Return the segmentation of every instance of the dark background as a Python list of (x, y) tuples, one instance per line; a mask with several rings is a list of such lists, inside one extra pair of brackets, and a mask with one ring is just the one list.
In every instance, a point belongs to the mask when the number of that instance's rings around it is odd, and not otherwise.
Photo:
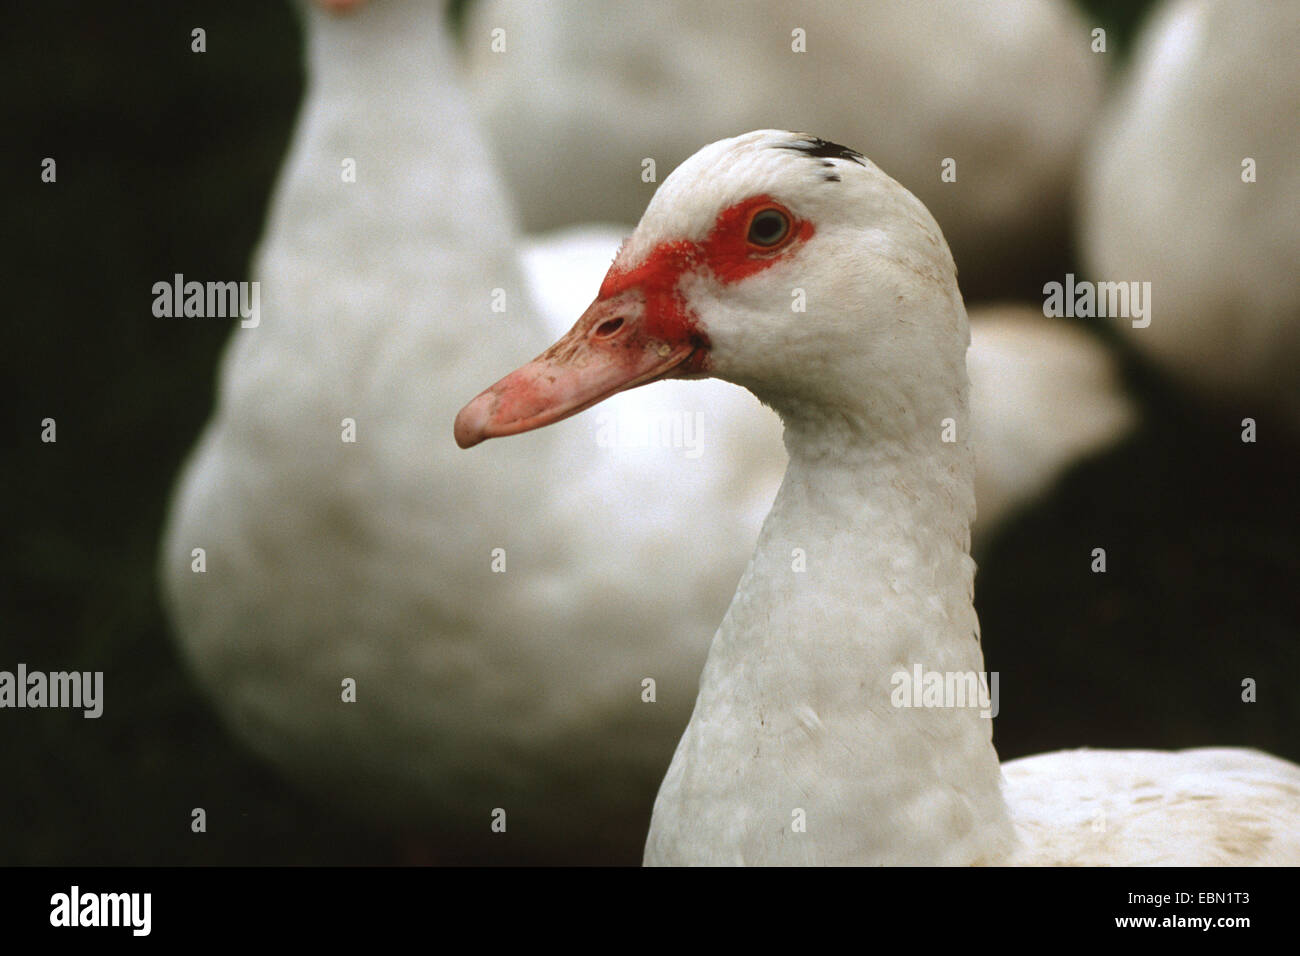
[[(78, 711), (0, 711), (0, 864), (408, 863), (398, 836), (337, 813), (293, 789), (230, 739), (176, 656), (157, 602), (155, 568), (158, 536), (174, 477), (211, 407), (215, 364), (230, 325), (153, 318), (151, 285), (176, 272), (244, 278), (301, 91), (297, 23), (287, 3), (208, 2), (8, 4), (0, 58), (5, 64), (6, 285), (11, 311), (4, 342), (4, 563), (0, 586), (0, 668), (105, 670), (105, 715), (86, 721)], [(1130, 362), (1128, 377), (1147, 411), (1147, 423), (1128, 443), (1076, 468), (1055, 495), (1010, 526), (981, 562), (979, 600), (990, 669), (1004, 672), (998, 742), (1005, 757), (1068, 745), (1252, 744), (1296, 758), (1296, 533), (1297, 441), (1263, 411), (1206, 406)], [(1119, 58), (1146, 3), (1095, 0), (1085, 5)], [(1073, 692), (1014, 699), (1009, 688), (1060, 688), (1050, 679), (1014, 681), (1016, 671), (1073, 679)], [(1261, 443), (1243, 446), (1237, 434), (1243, 413), (1261, 419)], [(1237, 696), (1243, 675), (1260, 680), (1260, 704), (1244, 707)], [(1097, 545), (1108, 547), (1109, 574), (1090, 575), (1087, 554)], [(210, 833), (190, 833), (190, 810), (206, 807)], [(58, 184), (40, 183), (40, 161), (58, 160)], [(206, 28), (208, 52), (190, 53), (190, 29)], [(40, 442), (40, 421), (57, 419), (58, 443)]]

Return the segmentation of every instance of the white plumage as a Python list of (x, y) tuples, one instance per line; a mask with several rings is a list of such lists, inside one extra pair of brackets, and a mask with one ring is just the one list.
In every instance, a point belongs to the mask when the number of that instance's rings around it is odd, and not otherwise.
[[(235, 731), (263, 755), (330, 800), (400, 826), (428, 830), (439, 858), (623, 859), (640, 842), (654, 787), (687, 714), (707, 640), (734, 586), (781, 469), (778, 423), (749, 396), (728, 384), (682, 383), (673, 395), (629, 394), (615, 411), (614, 441), (603, 442), (596, 415), (472, 458), (455, 451), (449, 426), (460, 399), (474, 385), (542, 348), (551, 334), (532, 308), (519, 266), (514, 219), (457, 82), (437, 3), (378, 3), (341, 19), (307, 8), (308, 89), (253, 271), (262, 286), (262, 324), (236, 331), (221, 366), (217, 409), (179, 483), (164, 539), (161, 576), (170, 615), (189, 662)], [(655, 440), (638, 445), (631, 424), (690, 419), (703, 453)], [(494, 808), (507, 811), (507, 834), (490, 832)], [(343, 679), (356, 680), (357, 703), (341, 702)], [(206, 550), (206, 572), (191, 571), (194, 548)], [(657, 681), (657, 702), (642, 702), (646, 678)], [(355, 421), (356, 442), (343, 442), (344, 420)], [(355, 183), (341, 173), (354, 160)]]
[[(618, 247), (619, 227), (586, 227), (523, 241), (457, 81), (439, 3), (382, 3), (336, 19), (306, 4), (308, 89), (254, 266), (263, 294), (263, 324), (236, 332), (221, 366), (218, 406), (178, 485), (163, 546), (161, 575), (169, 612), (190, 663), (235, 731), (258, 752), (325, 797), (402, 827), (426, 829), (444, 858), (521, 858), (611, 860), (640, 840), (651, 797), (689, 710), (707, 641), (745, 562), (786, 462), (777, 419), (740, 389), (722, 382), (674, 383), (621, 395), (560, 429), (467, 459), (453, 452), (446, 423), (466, 390), (540, 348), (583, 310)], [(507, 809), (511, 842), (489, 843), (490, 810)], [(1000, 409), (1018, 389), (1011, 373), (995, 379)], [(1033, 356), (1035, 333), (1027, 332), (1002, 354)], [(1006, 502), (1024, 499), (1011, 477), (998, 477)], [(344, 677), (357, 681), (357, 704), (339, 700)], [(987, 424), (991, 445), (1009, 424), (998, 414)], [(657, 702), (642, 702), (644, 678), (656, 679)], [(191, 571), (193, 549), (205, 549), (206, 571)], [(355, 422), (356, 442), (342, 442), (345, 419)], [(980, 523), (989, 531), (1003, 509), (999, 503)]]
[[(750, 563), (710, 648), (696, 705), (656, 800), (644, 859), (651, 864), (1295, 863), (1300, 860), (1300, 767), (1248, 750), (1050, 753), (999, 766), (984, 702), (898, 695), (900, 674), (978, 675), (983, 671), (968, 537), (975, 501), (965, 356), (970, 333), (951, 257), (936, 223), (919, 201), (867, 160), (795, 132), (764, 130), (705, 146), (666, 180), (615, 263), (615, 274), (636, 276), (662, 248), (702, 250), (675, 282), (696, 325), (684, 332), (663, 332), (657, 305), (622, 303), (636, 288), (610, 293), (609, 306), (626, 318), (615, 334), (600, 327), (602, 301), (557, 345), (465, 406), (456, 422), (461, 444), (546, 423), (535, 402), (523, 427), (511, 396), (540, 377), (564, 408), (568, 388), (584, 389), (594, 366), (622, 363), (641, 334), (662, 342), (658, 355), (676, 355), (680, 341), (698, 343), (683, 368), (700, 359), (710, 374), (746, 386), (781, 415), (791, 461)], [(767, 208), (777, 202), (790, 226), (774, 251), (756, 241), (734, 209)], [(795, 317), (782, 304), (796, 284), (816, 306)], [(957, 440), (944, 440), (946, 423), (955, 423)]]
[(1046, 492), (1072, 463), (1116, 443), (1137, 424), (1137, 408), (1122, 387), (1117, 360), (1102, 344), (1074, 325), (1044, 318), (1041, 309), (1030, 306), (986, 306), (970, 310), (971, 344), (966, 360), (971, 382), (971, 430), (975, 456), (977, 514), (974, 527), (977, 547), (1008, 517)]
[(1070, 750), (1024, 758), (1003, 764), (1006, 796), (1021, 843), (1011, 862), (1020, 865), (1238, 866), (1243, 865), (1294, 866), (1300, 857), (1300, 782), (1295, 764), (1251, 749), (1204, 748), (1175, 752)]
[(1295, 51), (1300, 45), (1300, 2), (1240, 3), (1217, 0), (1172, 0), (1160, 6), (1136, 44), (1127, 76), (1099, 121), (1088, 148), (1079, 203), (1081, 248), (1093, 279), (1104, 281), (1142, 281), (1151, 283), (1152, 314), (1149, 327), (1136, 328), (1124, 317), (1116, 325), (1140, 351), (1198, 393), (1241, 404), (1243, 414), (1262, 415), (1268, 402), (1280, 405), (1300, 424), (1300, 226), (1295, 213), (1300, 187), (1300, 75), (1295, 68)]
[[(864, 143), (881, 167), (914, 190), (936, 215), (952, 245), (966, 281), (995, 286), (1064, 227), (1079, 149), (1101, 97), (1106, 56), (1091, 52), (1090, 28), (1066, 2), (955, 0), (915, 3), (904, 0), (749, 0), (743, 4), (621, 0), (483, 0), (468, 11), (463, 41), (473, 83), (497, 156), (530, 230), (594, 220), (636, 222), (663, 176), (705, 142), (767, 124), (816, 131), (834, 141)], [(953, 160), (956, 181), (943, 181), (944, 160)], [(648, 158), (656, 163), (656, 179), (643, 177)]]

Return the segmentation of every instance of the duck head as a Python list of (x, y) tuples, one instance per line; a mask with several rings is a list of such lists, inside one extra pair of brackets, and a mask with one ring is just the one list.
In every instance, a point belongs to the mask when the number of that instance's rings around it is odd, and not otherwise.
[(683, 163), (661, 185), (632, 236), (623, 244), (594, 301), (570, 331), (544, 353), (475, 397), (457, 415), (453, 434), (461, 447), (537, 428), (571, 416), (621, 391), (662, 379), (713, 376), (747, 387), (784, 416), (807, 404), (850, 404), (890, 412), (914, 400), (917, 383), (965, 382), (964, 355), (968, 334), (952, 260), (937, 224), (919, 201), (856, 151), (805, 134), (764, 129), (711, 144)]

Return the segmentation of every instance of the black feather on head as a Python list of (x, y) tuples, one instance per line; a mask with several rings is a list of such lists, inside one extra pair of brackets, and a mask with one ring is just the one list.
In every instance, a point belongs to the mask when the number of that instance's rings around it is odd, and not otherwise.
[(865, 157), (860, 153), (842, 145), (827, 141), (817, 137), (810, 136), (799, 141), (788, 144), (782, 144), (776, 148), (795, 150), (801, 152), (810, 157), (828, 159), (844, 159), (865, 166)]

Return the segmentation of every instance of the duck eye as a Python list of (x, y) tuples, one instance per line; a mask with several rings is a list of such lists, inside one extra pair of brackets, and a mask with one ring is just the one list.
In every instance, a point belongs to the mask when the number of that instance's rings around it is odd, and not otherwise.
[(747, 239), (752, 245), (768, 248), (778, 245), (788, 235), (790, 228), (789, 218), (780, 210), (769, 208), (758, 212), (751, 220)]

